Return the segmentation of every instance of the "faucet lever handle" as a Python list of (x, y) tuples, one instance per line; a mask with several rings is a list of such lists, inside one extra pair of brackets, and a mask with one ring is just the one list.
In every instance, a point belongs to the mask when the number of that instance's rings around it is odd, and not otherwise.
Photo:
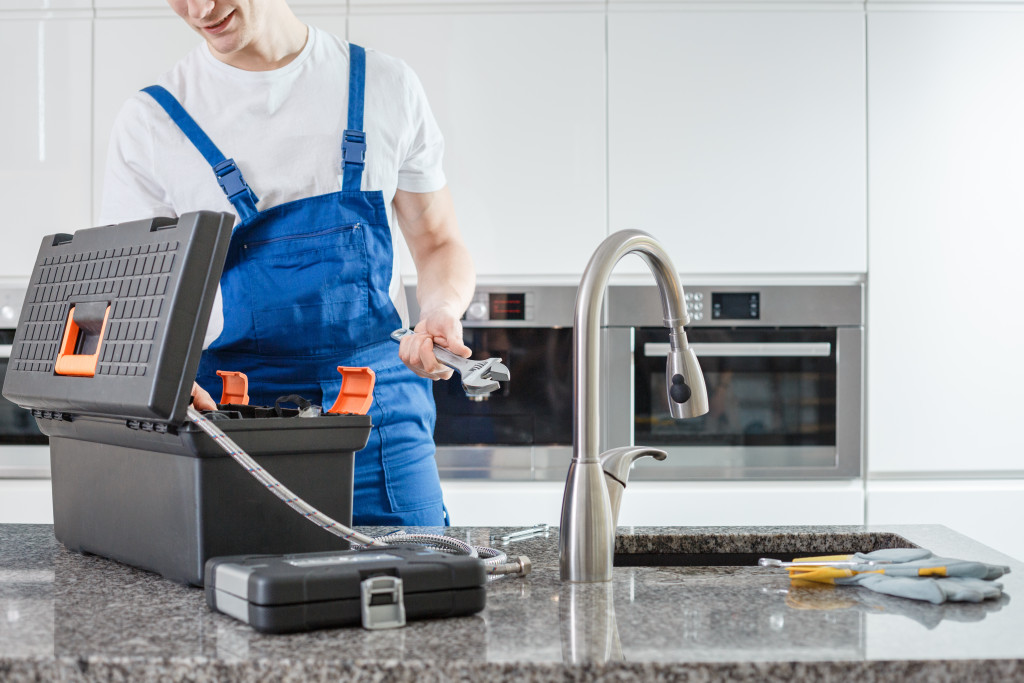
[(599, 456), (602, 467), (606, 474), (614, 478), (624, 486), (628, 479), (629, 471), (633, 463), (638, 459), (645, 456), (650, 456), (660, 461), (667, 459), (667, 453), (662, 450), (650, 447), (640, 446), (627, 446), (607, 450)]
[(608, 493), (612, 517), (613, 532), (617, 526), (622, 495), (625, 489), (628, 478), (630, 468), (635, 461), (641, 457), (650, 456), (658, 460), (665, 460), (667, 456), (666, 452), (659, 449), (641, 446), (630, 446), (612, 449), (602, 453), (599, 457), (605, 476), (605, 482)]

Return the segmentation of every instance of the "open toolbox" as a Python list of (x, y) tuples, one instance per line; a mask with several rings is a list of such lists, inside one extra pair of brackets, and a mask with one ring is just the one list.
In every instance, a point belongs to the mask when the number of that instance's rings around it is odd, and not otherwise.
[[(299, 516), (247, 473), (185, 415), (234, 221), (233, 215), (199, 211), (174, 219), (159, 218), (45, 236), (36, 260), (11, 353), (2, 394), (11, 401), (32, 410), (41, 431), (50, 438), (55, 535), (68, 549), (100, 555), (159, 573), (172, 580), (202, 585), (205, 560), (220, 555), (294, 553), (346, 549), (346, 543)], [(354, 453), (366, 444), (372, 421), (364, 414), (324, 413), (316, 417), (299, 416), (299, 409), (223, 405), (215, 416), (218, 427), (289, 488), (325, 514), (348, 526), (351, 522)], [(223, 402), (247, 402), (236, 373), (226, 372)], [(334, 409), (354, 405), (340, 399)]]

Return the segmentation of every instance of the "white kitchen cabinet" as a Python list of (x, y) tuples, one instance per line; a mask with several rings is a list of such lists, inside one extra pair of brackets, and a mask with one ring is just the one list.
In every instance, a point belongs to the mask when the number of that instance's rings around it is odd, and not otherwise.
[(442, 489), (445, 503), (453, 526), (531, 526), (542, 522), (557, 526), (559, 522), (564, 482), (515, 482), (456, 480), (442, 480)]
[(1019, 560), (1024, 559), (1024, 527), (1020, 524), (1024, 509), (1024, 478), (999, 480), (868, 480), (867, 485), (867, 520), (869, 524), (941, 524)]
[(1019, 311), (1024, 297), (1024, 280), (1020, 276), (1020, 259), (1024, 249), (1024, 106), (1024, 13), (989, 10), (887, 11), (869, 12), (869, 212), (871, 229), (867, 311), (868, 469), (871, 473), (1004, 471), (1024, 478), (1024, 460), (1019, 449), (1021, 416), (1024, 412), (1024, 323)]
[[(677, 526), (788, 525), (821, 524), (835, 525), (864, 523), (864, 494), (862, 481), (835, 482), (632, 482), (627, 485), (620, 508), (619, 526)], [(529, 526), (540, 523), (559, 525), (564, 482), (514, 482), (442, 480), (442, 488), (453, 525)]]
[(51, 483), (49, 479), (0, 479), (0, 523), (53, 524), (53, 516)]
[(104, 173), (111, 130), (115, 119), (125, 101), (142, 88), (156, 83), (158, 78), (197, 45), (202, 39), (166, 7), (162, 11), (141, 12), (136, 16), (128, 12), (103, 12), (94, 20), (95, 44), (93, 79), (94, 97), (93, 154), (93, 223), (98, 221), (102, 198)]
[[(84, 2), (87, 6), (91, 4), (100, 12), (112, 11), (121, 13), (142, 11), (157, 11), (164, 14), (171, 12), (168, 6), (168, 0), (56, 0), (60, 2)], [(345, 12), (347, 8), (345, 0), (289, 0), (289, 4), (296, 13), (300, 13), (304, 10), (311, 8), (319, 10), (324, 9)], [(51, 2), (54, 0), (15, 0), (19, 2)]]
[(526, 12), (515, 3), (409, 3), (385, 6), (370, 0), (351, 1), (350, 40), (404, 59), (418, 73), (446, 140), (445, 169), (455, 201), (460, 225), (480, 275), (581, 274), (591, 251), (606, 235), (605, 49), (604, 2), (529, 4)]
[(619, 524), (639, 526), (664, 525), (696, 526), (831, 525), (864, 524), (864, 500), (863, 483), (859, 480), (842, 481), (718, 482), (633, 482), (628, 484), (622, 500)]
[(0, 116), (0, 204), (3, 208), (3, 248), (0, 252), (0, 275), (22, 277), (30, 275), (43, 235), (90, 227), (90, 194), (91, 68), (92, 32), (90, 19), (73, 13), (18, 14), (0, 19), (0, 61), (5, 65), (0, 74), (0, 91), (4, 92)]
[[(725, 3), (722, 11), (686, 7), (687, 3), (642, 4), (611, 0), (608, 21), (609, 99), (609, 229), (639, 228), (654, 234), (665, 246), (682, 273), (850, 273), (866, 271), (864, 14), (862, 8), (851, 3), (816, 12), (814, 2), (799, 11), (769, 5), (755, 10)], [(645, 269), (638, 259), (622, 263), (623, 271)]]
[[(90, 11), (93, 7), (93, 0), (5, 0), (0, 8), (4, 13), (43, 12), (49, 13), (55, 11), (63, 13), (67, 10)], [(0, 15), (0, 19), (4, 18), (8, 15)]]

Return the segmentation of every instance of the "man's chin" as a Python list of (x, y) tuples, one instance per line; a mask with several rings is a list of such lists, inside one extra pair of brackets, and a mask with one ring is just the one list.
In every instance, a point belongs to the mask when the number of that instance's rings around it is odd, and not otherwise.
[(226, 58), (240, 51), (242, 47), (236, 35), (209, 36), (204, 34), (204, 37), (211, 51), (216, 56), (220, 58)]

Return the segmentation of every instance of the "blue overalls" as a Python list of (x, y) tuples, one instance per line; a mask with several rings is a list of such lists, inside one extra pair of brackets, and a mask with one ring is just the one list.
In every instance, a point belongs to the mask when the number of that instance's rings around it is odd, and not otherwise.
[(353, 523), (357, 525), (443, 525), (447, 522), (434, 455), (433, 435), (435, 411), (430, 380), (416, 376), (398, 359), (398, 347), (388, 336), (402, 324), (388, 292), (393, 266), (392, 238), (381, 191), (360, 191), (366, 146), (363, 124), (365, 50), (351, 43), (348, 124), (342, 143), (342, 191), (306, 198), (258, 211), (255, 197), (232, 159), (227, 159), (171, 94), (157, 85), (145, 89), (161, 106), (213, 168), (216, 177), (241, 219), (232, 235), (221, 281), (224, 318), (223, 331), (202, 355), (196, 382), (217, 398), (222, 384), (215, 370), (242, 371), (248, 375), (251, 403), (270, 406), (282, 395), (298, 394), (320, 405), (331, 406), (342, 387), (338, 366), (369, 366), (377, 375), (370, 415), (374, 426), (366, 447), (355, 455)]

